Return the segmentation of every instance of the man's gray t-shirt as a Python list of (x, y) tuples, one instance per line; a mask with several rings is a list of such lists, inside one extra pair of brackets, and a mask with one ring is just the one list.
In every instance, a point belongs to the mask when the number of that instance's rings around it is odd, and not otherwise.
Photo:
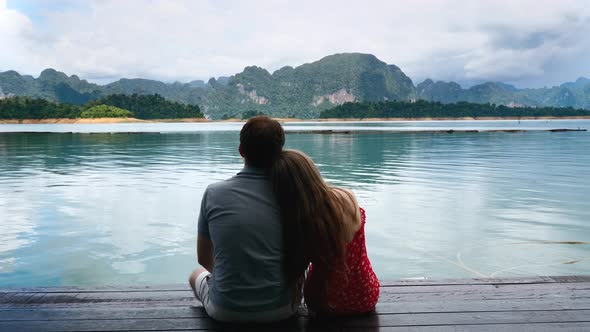
[(245, 312), (262, 311), (275, 309), (290, 304), (290, 294), (283, 268), (283, 250), (282, 227), (279, 208), (275, 199), (270, 182), (262, 169), (247, 167), (230, 179), (209, 185), (202, 200), (198, 224), (198, 234), (211, 238), (214, 249), (214, 270), (209, 282), (211, 300), (217, 305), (229, 310)]

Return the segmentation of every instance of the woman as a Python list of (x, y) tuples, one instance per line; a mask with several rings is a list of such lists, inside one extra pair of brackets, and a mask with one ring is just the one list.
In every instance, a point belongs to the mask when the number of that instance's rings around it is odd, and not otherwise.
[(309, 308), (318, 312), (337, 314), (365, 313), (374, 310), (379, 294), (379, 283), (366, 254), (364, 230), (365, 218), (364, 210), (359, 207), (354, 196), (350, 191), (328, 185), (322, 178), (317, 168), (311, 159), (303, 153), (295, 150), (284, 150), (270, 171), (274, 191), (281, 209), (284, 226), (284, 241), (286, 260), (285, 268), (290, 283), (295, 286), (303, 278), (305, 271), (311, 262), (304, 288), (304, 297)]

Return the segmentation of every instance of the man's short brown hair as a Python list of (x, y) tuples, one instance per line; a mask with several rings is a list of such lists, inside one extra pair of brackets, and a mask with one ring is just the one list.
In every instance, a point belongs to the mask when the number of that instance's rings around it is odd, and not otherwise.
[(271, 167), (272, 163), (277, 159), (281, 152), (285, 142), (285, 133), (280, 123), (266, 116), (255, 116), (248, 120), (241, 130), (240, 137), (241, 150), (246, 160), (248, 165), (260, 168), (267, 168)]

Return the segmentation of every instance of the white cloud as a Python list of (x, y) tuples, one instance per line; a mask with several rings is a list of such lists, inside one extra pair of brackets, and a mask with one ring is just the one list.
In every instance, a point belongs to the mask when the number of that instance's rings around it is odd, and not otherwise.
[(25, 41), (29, 39), (33, 36), (33, 26), (30, 20), (24, 15), (15, 10), (8, 9), (5, 0), (0, 0), (0, 66), (11, 65), (5, 69), (12, 69), (27, 70), (26, 61), (23, 57), (29, 54)]
[(545, 1), (534, 0), (515, 1), (419, 0), (411, 2), (377, 1), (312, 1), (308, 0), (228, 1), (110, 0), (86, 2), (87, 6), (62, 6), (53, 9), (44, 2), (43, 22), (32, 24), (28, 18), (13, 10), (7, 10), (4, 2), (0, 0), (0, 39), (13, 47), (9, 53), (1, 56), (2, 69), (16, 69), (33, 74), (45, 67), (52, 67), (93, 80), (106, 81), (124, 77), (140, 77), (186, 81), (236, 73), (248, 65), (258, 65), (273, 71), (284, 65), (295, 66), (337, 52), (362, 52), (374, 54), (384, 61), (398, 65), (417, 82), (427, 77), (464, 82), (500, 80), (535, 86), (556, 83), (583, 75), (590, 76), (590, 61), (586, 55), (590, 47), (590, 9), (585, 0)]

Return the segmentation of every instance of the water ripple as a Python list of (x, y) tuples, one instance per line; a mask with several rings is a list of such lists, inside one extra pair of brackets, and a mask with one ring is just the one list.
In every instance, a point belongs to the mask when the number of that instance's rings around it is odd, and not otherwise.
[[(330, 183), (354, 190), (361, 205), (367, 209), (367, 246), (375, 269), (381, 279), (424, 276), (446, 278), (471, 277), (474, 270), (483, 275), (558, 274), (586, 273), (590, 268), (586, 260), (575, 260), (590, 255), (590, 246), (577, 245), (519, 244), (526, 239), (540, 241), (590, 241), (590, 212), (587, 207), (587, 197), (590, 186), (590, 135), (586, 133), (559, 133), (535, 132), (523, 134), (482, 133), (478, 134), (384, 134), (318, 135), (308, 134), (288, 135), (287, 147), (303, 150), (311, 156)], [(242, 167), (237, 148), (239, 124), (217, 125), (203, 131), (203, 125), (168, 124), (161, 126), (79, 126), (82, 131), (148, 130), (171, 133), (123, 134), (20, 134), (0, 135), (0, 274), (0, 285), (76, 285), (166, 283), (183, 282), (195, 263), (196, 222), (202, 193), (208, 184), (230, 177)], [(286, 129), (311, 128), (357, 128), (381, 130), (394, 126), (411, 129), (467, 126), (458, 122), (435, 123), (287, 124)], [(521, 124), (535, 129), (549, 126), (587, 127), (587, 121), (554, 123), (528, 122)], [(476, 124), (483, 128), (517, 126), (515, 122), (487, 122)], [(59, 132), (73, 127), (51, 127)]]

